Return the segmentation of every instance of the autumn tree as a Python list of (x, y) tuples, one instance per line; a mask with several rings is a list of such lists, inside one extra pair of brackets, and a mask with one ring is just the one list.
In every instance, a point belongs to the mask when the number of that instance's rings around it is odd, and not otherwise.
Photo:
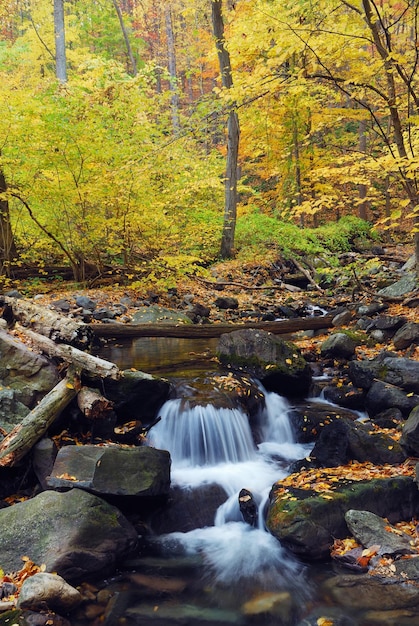
[[(227, 154), (225, 178), (225, 188), (224, 221), (220, 252), (222, 258), (230, 258), (233, 254), (237, 209), (237, 181), (239, 141), (240, 131), (238, 114), (234, 101), (230, 101), (228, 105), (229, 111), (227, 125)], [(230, 90), (233, 85), (232, 69), (229, 52), (226, 46), (224, 34), (224, 23), (222, 7), (222, 0), (212, 0), (212, 23), (219, 63), (222, 85), (225, 90)]]

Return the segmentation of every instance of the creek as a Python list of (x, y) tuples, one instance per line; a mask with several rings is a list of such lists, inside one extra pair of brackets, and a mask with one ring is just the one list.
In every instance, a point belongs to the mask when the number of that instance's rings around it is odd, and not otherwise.
[[(108, 345), (101, 350), (101, 356), (115, 362), (122, 369), (134, 368), (170, 379), (180, 388), (179, 397), (167, 401), (159, 411), (161, 420), (150, 430), (148, 444), (169, 451), (172, 459), (172, 486), (189, 493), (199, 507), (206, 505), (199, 493), (205, 486), (216, 485), (225, 491), (225, 502), (218, 507), (211, 524), (184, 532), (173, 532), (144, 538), (140, 556), (127, 564), (134, 573), (108, 584), (120, 597), (112, 618), (122, 617), (128, 626), (156, 624), (172, 625), (219, 626), (234, 624), (270, 626), (283, 624), (287, 626), (316, 623), (302, 620), (310, 614), (320, 616), (336, 611), (349, 619), (348, 624), (359, 624), (323, 597), (321, 590), (322, 581), (335, 573), (331, 564), (303, 565), (264, 528), (264, 510), (272, 484), (289, 473), (289, 464), (308, 455), (312, 446), (295, 443), (289, 416), (291, 406), (285, 398), (261, 389), (265, 397), (265, 408), (259, 420), (259, 442), (255, 441), (247, 416), (241, 409), (218, 407), (202, 399), (201, 379), (218, 371), (213, 357), (217, 340), (185, 340), (158, 338), (142, 338), (125, 344)], [(243, 488), (252, 493), (259, 512), (255, 524), (244, 523), (239, 504), (239, 493)], [(193, 400), (195, 387), (199, 389), (197, 402)], [(188, 395), (182, 396), (182, 385), (187, 387)]]

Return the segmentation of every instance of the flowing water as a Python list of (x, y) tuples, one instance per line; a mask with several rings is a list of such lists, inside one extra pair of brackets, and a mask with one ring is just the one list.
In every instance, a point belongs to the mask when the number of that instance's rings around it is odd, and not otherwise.
[[(198, 346), (196, 340), (186, 347), (176, 339), (169, 347), (161, 339), (149, 341), (140, 340), (131, 354), (121, 350), (120, 357), (112, 351), (102, 355), (124, 368), (134, 367), (166, 376), (176, 376), (179, 397), (166, 402), (159, 412), (161, 420), (150, 430), (148, 444), (170, 452), (172, 461), (171, 479), (173, 488), (192, 495), (197, 507), (202, 505), (201, 489), (215, 484), (225, 492), (225, 501), (215, 511), (211, 523), (187, 532), (176, 532), (155, 536), (145, 535), (142, 555), (131, 563), (134, 572), (128, 586), (118, 592), (123, 600), (110, 617), (122, 618), (127, 626), (150, 625), (227, 626), (231, 624), (258, 626), (297, 626), (320, 623), (306, 619), (312, 610), (333, 609), (328, 598), (321, 597), (321, 583), (333, 574), (330, 565), (305, 566), (285, 549), (264, 527), (265, 506), (273, 483), (288, 475), (290, 462), (309, 455), (311, 446), (295, 443), (289, 416), (290, 407), (286, 399), (262, 389), (265, 399), (265, 408), (259, 416), (258, 439), (256, 443), (246, 414), (240, 408), (225, 408), (214, 406), (210, 393), (207, 402), (203, 399), (201, 386), (195, 397), (193, 390), (196, 379), (210, 368), (211, 347), (205, 342)], [(239, 494), (242, 489), (250, 491), (260, 513), (254, 526), (244, 522), (239, 503)], [(171, 593), (163, 588), (152, 593), (149, 584), (157, 578), (174, 581)], [(150, 354), (144, 354), (146, 345), (156, 358), (157, 354), (166, 355), (151, 367)], [(188, 393), (183, 393), (181, 383), (186, 376)], [(354, 625), (359, 623), (351, 620), (337, 623)], [(152, 577), (144, 584), (143, 575)]]

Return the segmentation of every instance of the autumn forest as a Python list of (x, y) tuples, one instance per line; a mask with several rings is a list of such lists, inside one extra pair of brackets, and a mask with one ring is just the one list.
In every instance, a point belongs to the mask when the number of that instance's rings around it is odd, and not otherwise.
[(6, 285), (13, 267), (32, 265), (41, 270), (54, 265), (69, 267), (76, 282), (117, 267), (128, 280), (169, 284), (187, 274), (200, 274), (216, 259), (272, 257), (276, 254), (320, 253), (324, 247), (338, 251), (343, 233), (389, 238), (418, 243), (419, 189), (419, 0), (115, 0), (2, 0), (0, 7), (0, 280)]

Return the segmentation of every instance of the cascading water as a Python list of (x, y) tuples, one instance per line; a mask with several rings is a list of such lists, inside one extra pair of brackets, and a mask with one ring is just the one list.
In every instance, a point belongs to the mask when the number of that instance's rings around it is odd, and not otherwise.
[[(302, 568), (264, 528), (263, 510), (272, 484), (286, 475), (285, 464), (307, 455), (308, 448), (295, 443), (288, 415), (288, 405), (285, 399), (275, 394), (264, 391), (265, 407), (261, 420), (262, 442), (256, 445), (253, 439), (247, 416), (241, 409), (217, 408), (210, 404), (193, 406), (188, 400), (177, 399), (168, 401), (160, 411), (161, 420), (150, 432), (150, 445), (170, 451), (172, 459), (172, 484), (187, 489), (199, 488), (203, 484), (215, 483), (222, 486), (228, 495), (226, 502), (218, 509), (214, 521), (214, 526), (196, 529), (187, 533), (172, 533), (161, 538), (161, 542), (171, 546), (178, 544), (189, 554), (201, 554), (210, 570), (216, 583), (230, 586), (246, 580), (265, 589), (276, 589), (292, 586), (295, 591)], [(254, 528), (244, 522), (239, 507), (238, 494), (242, 488), (249, 489), (258, 505), (260, 513), (258, 527)]]

